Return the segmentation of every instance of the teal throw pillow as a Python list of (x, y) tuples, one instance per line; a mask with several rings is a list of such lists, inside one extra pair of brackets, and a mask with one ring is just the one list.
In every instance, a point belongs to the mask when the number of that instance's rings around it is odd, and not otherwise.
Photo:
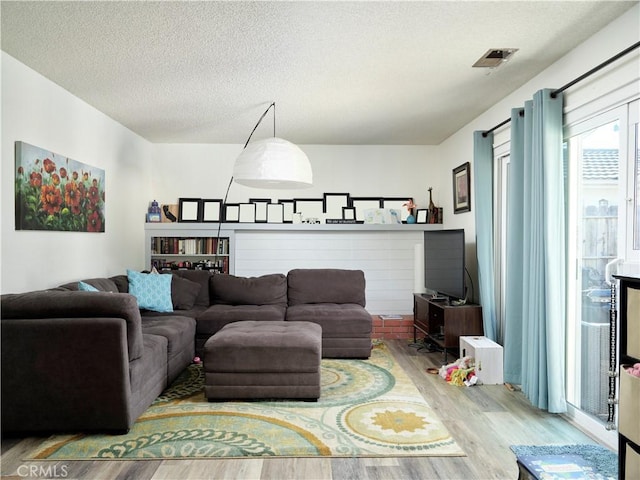
[(98, 292), (99, 290), (91, 285), (82, 281), (78, 281), (78, 289), (79, 291), (83, 291)]
[(171, 295), (171, 283), (172, 275), (145, 274), (131, 270), (127, 270), (127, 274), (129, 285), (129, 293), (135, 296), (137, 300), (139, 308), (160, 312), (173, 312), (173, 307)]

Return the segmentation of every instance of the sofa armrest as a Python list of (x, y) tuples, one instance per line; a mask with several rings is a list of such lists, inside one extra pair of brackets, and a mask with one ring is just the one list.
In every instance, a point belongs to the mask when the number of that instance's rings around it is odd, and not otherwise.
[(130, 406), (131, 390), (126, 339), (126, 321), (121, 318), (59, 318), (1, 319), (1, 378), (2, 386), (1, 407), (3, 432), (29, 432), (93, 430), (127, 431), (134, 421)]
[(20, 319), (26, 321), (34, 319), (106, 318), (122, 318), (126, 323), (126, 338), (129, 361), (139, 358), (143, 352), (143, 344), (140, 313), (138, 307), (136, 298), (129, 294), (120, 293), (73, 291), (36, 291), (18, 294), (5, 294), (0, 297), (2, 319)]

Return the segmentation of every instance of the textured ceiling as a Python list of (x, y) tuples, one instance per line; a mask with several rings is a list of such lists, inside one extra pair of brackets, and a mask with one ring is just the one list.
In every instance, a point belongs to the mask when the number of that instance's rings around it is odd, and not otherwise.
[[(437, 144), (513, 91), (638, 2), (590, 1), (335, 2), (137, 2), (1, 2), (1, 47), (6, 52), (151, 142), (244, 143), (261, 114), (273, 100), (276, 104), (276, 135), (301, 144)], [(519, 48), (511, 60), (495, 70), (475, 69), (470, 66), (490, 48)], [(255, 133), (254, 139), (272, 135), (273, 123), (271, 113)]]

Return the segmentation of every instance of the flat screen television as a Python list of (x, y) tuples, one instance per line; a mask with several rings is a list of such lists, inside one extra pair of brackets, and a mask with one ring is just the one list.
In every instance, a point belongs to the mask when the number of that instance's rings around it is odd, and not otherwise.
[(428, 293), (436, 292), (440, 296), (445, 296), (453, 300), (462, 300), (466, 299), (465, 276), (465, 235), (463, 229), (424, 231), (425, 286)]

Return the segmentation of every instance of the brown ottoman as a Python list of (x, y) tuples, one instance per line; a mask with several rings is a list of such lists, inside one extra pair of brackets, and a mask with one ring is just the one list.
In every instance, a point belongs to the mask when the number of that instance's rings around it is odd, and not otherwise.
[(322, 328), (316, 323), (300, 321), (243, 321), (228, 324), (207, 340), (204, 347), (205, 392), (208, 401), (242, 399), (294, 399), (317, 400), (320, 396), (320, 366), (322, 347)]

